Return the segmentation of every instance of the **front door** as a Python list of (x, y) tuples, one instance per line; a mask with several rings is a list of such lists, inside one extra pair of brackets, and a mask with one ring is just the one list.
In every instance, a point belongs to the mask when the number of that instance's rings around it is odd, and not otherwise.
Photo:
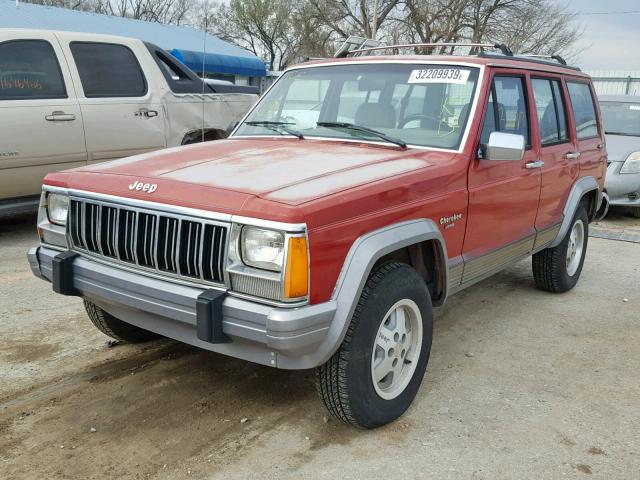
[(524, 256), (532, 250), (535, 237), (534, 227), (540, 192), (540, 173), (536, 154), (531, 147), (531, 136), (529, 108), (530, 103), (525, 76), (506, 73), (493, 76), (489, 97), (485, 103), (486, 111), (479, 145), (486, 145), (492, 132), (501, 132), (524, 135), (527, 148), (522, 161), (491, 161), (481, 158), (472, 159), (468, 175), (469, 203), (468, 216), (463, 251), (464, 266), (462, 284), (473, 282), (501, 269), (516, 259)]
[(36, 35), (29, 33), (3, 32), (0, 28), (0, 200), (36, 195), (40, 192), (43, 179), (47, 173), (85, 165), (87, 157), (84, 138), (82, 117), (71, 78), (59, 45), (54, 35), (46, 32), (40, 32)]
[(61, 39), (68, 54), (72, 60), (72, 72), (82, 90), (79, 100), (84, 120), (87, 148), (90, 163), (120, 158), (165, 147), (165, 115), (156, 86), (150, 83), (154, 77), (145, 73), (131, 46), (125, 44), (107, 43), (91, 41), (78, 41), (62, 33)]

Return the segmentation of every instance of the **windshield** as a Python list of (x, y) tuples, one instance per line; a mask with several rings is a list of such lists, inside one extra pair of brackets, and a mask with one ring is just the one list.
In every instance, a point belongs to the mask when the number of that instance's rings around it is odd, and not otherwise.
[(620, 102), (605, 101), (600, 103), (605, 132), (609, 134), (617, 134), (635, 136), (640, 136), (640, 102), (636, 103)]
[(264, 136), (301, 134), (305, 137), (318, 137), (383, 142), (449, 149), (458, 149), (466, 126), (478, 78), (478, 68), (453, 65), (375, 63), (305, 68), (287, 72), (261, 100), (257, 106), (233, 136)]

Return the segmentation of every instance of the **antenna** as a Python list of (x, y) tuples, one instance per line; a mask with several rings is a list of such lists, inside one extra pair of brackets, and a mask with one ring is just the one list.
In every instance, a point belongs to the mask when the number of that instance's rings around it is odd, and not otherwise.
[(203, 39), (203, 49), (202, 72), (202, 121), (201, 138), (201, 142), (204, 143), (205, 133), (205, 102), (206, 104), (205, 91), (206, 84), (205, 77), (206, 53), (206, 45), (208, 22), (208, 18), (205, 12), (204, 24)]

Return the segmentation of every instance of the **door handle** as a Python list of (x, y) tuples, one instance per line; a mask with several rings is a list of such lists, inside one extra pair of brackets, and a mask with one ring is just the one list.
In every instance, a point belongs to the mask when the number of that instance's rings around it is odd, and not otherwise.
[(605, 148), (606, 144), (605, 143), (601, 143), (597, 145), (597, 149), (599, 150), (603, 150)]
[(158, 111), (154, 110), (150, 110), (145, 108), (143, 108), (138, 110), (133, 114), (136, 116), (148, 118), (152, 118), (158, 116)]
[(61, 122), (74, 121), (77, 117), (73, 114), (66, 114), (65, 112), (61, 111), (55, 111), (50, 114), (45, 116), (45, 120), (55, 122)]
[(579, 159), (581, 155), (581, 153), (579, 152), (569, 152), (564, 155), (565, 160), (566, 159), (571, 160)]
[(544, 165), (544, 161), (538, 160), (539, 161), (530, 162), (526, 163), (525, 166), (527, 169), (531, 169), (540, 168)]

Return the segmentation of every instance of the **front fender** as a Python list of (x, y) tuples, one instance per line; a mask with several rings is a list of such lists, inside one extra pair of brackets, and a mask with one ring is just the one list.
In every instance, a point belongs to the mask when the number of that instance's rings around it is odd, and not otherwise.
[(278, 366), (282, 368), (311, 368), (325, 363), (339, 347), (343, 340), (365, 284), (374, 265), (382, 257), (396, 250), (424, 241), (435, 240), (439, 250), (440, 268), (443, 276), (442, 295), (441, 302), (446, 298), (448, 273), (446, 246), (440, 230), (435, 222), (429, 219), (417, 219), (387, 226), (359, 237), (353, 244), (347, 255), (329, 304), (336, 311), (323, 340), (314, 352), (302, 356), (290, 357), (280, 354), (278, 358)]

